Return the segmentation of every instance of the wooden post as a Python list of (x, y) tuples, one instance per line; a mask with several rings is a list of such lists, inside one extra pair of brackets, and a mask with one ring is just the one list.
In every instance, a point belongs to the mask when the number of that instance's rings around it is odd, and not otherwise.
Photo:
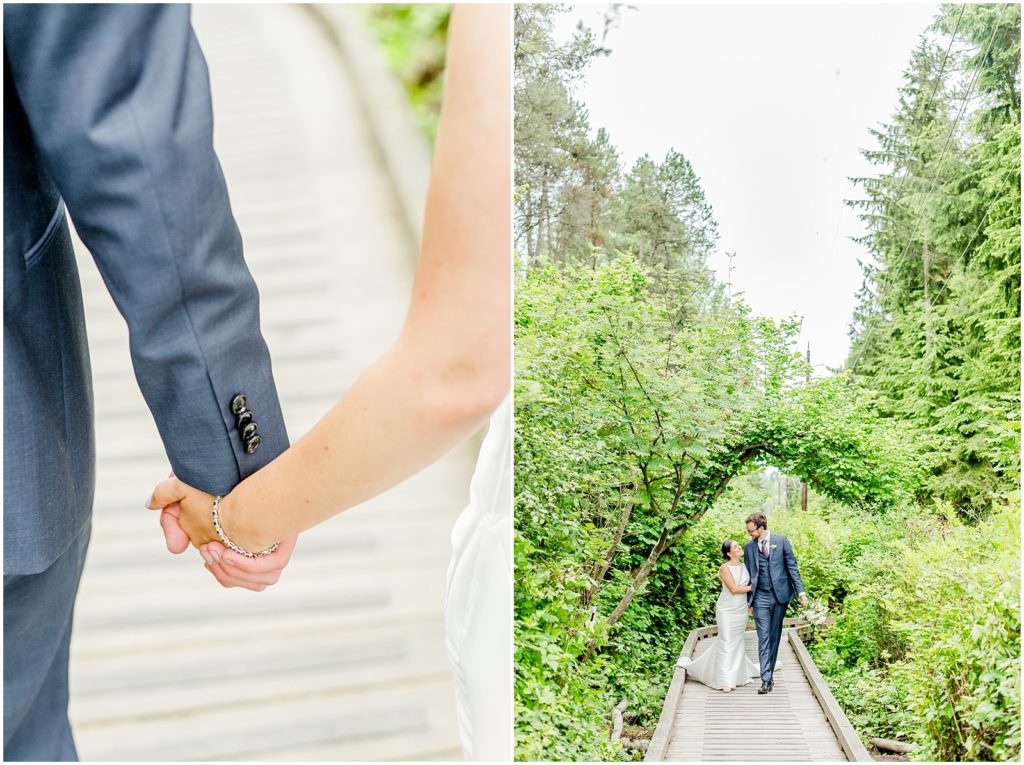
[(734, 269), (733, 260), (736, 256), (736, 252), (727, 252), (728, 265), (727, 272), (727, 286), (728, 302), (732, 304), (732, 287), (731, 274)]

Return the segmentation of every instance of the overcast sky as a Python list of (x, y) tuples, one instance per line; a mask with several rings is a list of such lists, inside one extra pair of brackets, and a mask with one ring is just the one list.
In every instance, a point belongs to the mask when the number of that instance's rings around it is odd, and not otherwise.
[[(720, 225), (719, 251), (710, 263), (722, 281), (727, 281), (725, 252), (736, 251), (732, 282), (756, 312), (778, 318), (795, 314), (804, 318), (800, 349), (810, 340), (813, 363), (836, 367), (845, 361), (849, 344), (847, 332), (861, 279), (858, 261), (868, 253), (847, 238), (863, 232), (854, 212), (841, 201), (860, 192), (846, 178), (873, 172), (857, 150), (875, 146), (867, 130), (889, 119), (895, 109), (902, 71), (921, 34), (939, 11), (937, 4), (826, 4), (756, 5), (723, 4), (643, 5), (623, 13), (620, 27), (609, 34), (610, 57), (595, 60), (578, 95), (588, 107), (592, 128), (606, 127), (627, 168), (644, 152), (659, 160), (673, 147), (690, 159)], [(600, 32), (604, 5), (578, 5), (567, 15), (558, 34), (566, 39), (578, 19)]]

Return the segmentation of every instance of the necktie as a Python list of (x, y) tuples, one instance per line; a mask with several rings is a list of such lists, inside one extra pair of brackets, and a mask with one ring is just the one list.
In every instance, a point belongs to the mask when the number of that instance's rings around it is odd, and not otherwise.
[(767, 546), (767, 540), (760, 540), (760, 547), (761, 553), (767, 557), (768, 553)]

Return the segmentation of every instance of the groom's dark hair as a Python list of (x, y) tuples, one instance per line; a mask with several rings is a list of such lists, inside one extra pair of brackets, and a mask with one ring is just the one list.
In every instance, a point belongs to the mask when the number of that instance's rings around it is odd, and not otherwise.
[(756, 528), (761, 528), (768, 529), (767, 519), (765, 515), (759, 512), (754, 512), (747, 517), (745, 523), (754, 523)]

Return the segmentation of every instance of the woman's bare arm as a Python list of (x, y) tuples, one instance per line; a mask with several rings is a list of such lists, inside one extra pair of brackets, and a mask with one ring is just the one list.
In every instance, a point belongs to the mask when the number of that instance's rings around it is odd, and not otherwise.
[(720, 567), (719, 577), (730, 593), (737, 594), (747, 593), (751, 591), (750, 585), (737, 586), (735, 582), (734, 578), (728, 565), (724, 564)]
[[(225, 531), (235, 543), (255, 551), (292, 536), (391, 487), (425, 467), (475, 431), (506, 394), (510, 383), (511, 291), (510, 220), (511, 184), (510, 11), (506, 5), (455, 5), (450, 22), (446, 87), (431, 173), (420, 256), (409, 311), (397, 342), (369, 367), (309, 432), (268, 466), (239, 484), (221, 503), (221, 520)], [(209, 496), (171, 479), (158, 485), (152, 505), (182, 503), (178, 522), (197, 547), (213, 539)]]

